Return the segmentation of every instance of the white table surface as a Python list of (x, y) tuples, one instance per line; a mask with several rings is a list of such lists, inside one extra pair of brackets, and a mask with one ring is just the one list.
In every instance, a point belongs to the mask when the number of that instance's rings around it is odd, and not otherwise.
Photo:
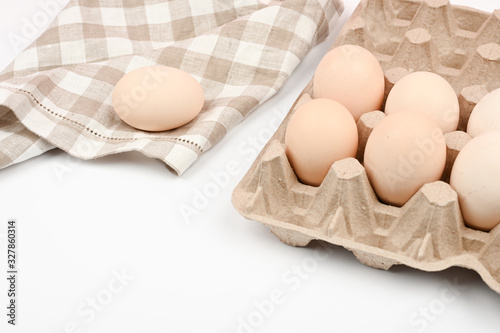
[[(5, 278), (0, 279), (0, 331), (49, 333), (76, 332), (100, 333), (119, 332), (385, 332), (397, 333), (432, 332), (500, 332), (500, 296), (488, 288), (474, 271), (457, 268), (431, 274), (401, 266), (383, 272), (360, 264), (349, 251), (337, 246), (294, 248), (283, 244), (258, 222), (246, 220), (235, 211), (230, 200), (232, 191), (245, 173), (270, 132), (283, 117), (313, 74), (317, 65), (334, 40), (342, 24), (339, 24), (331, 36), (310, 52), (280, 92), (251, 115), (221, 142), (203, 156), (181, 177), (175, 176), (160, 162), (135, 153), (127, 153), (91, 161), (76, 160), (57, 150), (0, 171), (0, 276), (6, 273), (6, 223), (9, 218), (17, 218), (19, 251), (18, 306), (18, 325), (14, 327), (6, 324), (7, 284)], [(9, 32), (21, 32), (24, 18), (32, 18), (47, 0), (1, 1), (0, 22), (0, 68), (5, 67), (20, 51), (12, 48), (7, 38)], [(499, 0), (454, 0), (453, 3), (472, 6), (488, 11), (500, 7)], [(238, 169), (228, 177), (229, 181), (216, 186), (213, 175), (224, 173), (234, 163)], [(345, 22), (360, 1), (345, 0), (345, 10), (340, 23)], [(197, 208), (197, 213), (187, 218), (182, 216), (180, 206)], [(201, 199), (199, 193), (211, 187), (212, 198)]]

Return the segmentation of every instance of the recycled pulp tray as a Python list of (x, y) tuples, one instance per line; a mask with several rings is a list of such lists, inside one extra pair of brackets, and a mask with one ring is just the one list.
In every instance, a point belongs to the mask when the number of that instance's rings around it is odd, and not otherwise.
[(282, 242), (294, 246), (305, 246), (312, 240), (317, 239), (348, 248), (364, 264), (377, 268), (387, 269), (396, 264), (402, 264), (426, 271), (439, 271), (455, 265), (475, 270), (492, 289), (500, 294), (500, 225), (489, 232), (476, 231), (464, 226), (456, 193), (447, 183), (452, 166), (458, 152), (471, 139), (464, 131), (471, 111), (477, 102), (488, 92), (500, 87), (500, 9), (491, 14), (461, 6), (451, 6), (447, 0), (363, 0), (346, 24), (332, 47), (347, 44), (361, 45), (371, 51), (381, 63), (386, 78), (386, 96), (396, 81), (410, 72), (425, 70), (438, 73), (450, 82), (459, 97), (461, 113), (458, 131), (446, 134), (447, 148), (447, 161), (442, 180), (424, 185), (402, 208), (380, 204), (370, 185), (361, 162), (366, 141), (373, 127), (386, 115), (379, 111), (367, 113), (358, 121), (359, 143), (357, 159), (350, 158), (335, 162), (320, 187), (314, 187), (302, 184), (297, 179), (285, 155), (284, 136), (288, 121), (296, 108), (311, 98), (312, 80), (305, 88), (281, 125), (233, 192), (232, 203), (245, 218), (265, 223)]

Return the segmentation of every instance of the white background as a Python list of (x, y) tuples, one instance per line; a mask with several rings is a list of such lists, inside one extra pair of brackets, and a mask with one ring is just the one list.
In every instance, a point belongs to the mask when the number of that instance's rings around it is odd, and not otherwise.
[[(345, 12), (329, 39), (311, 51), (280, 92), (236, 128), (219, 144), (204, 155), (181, 177), (174, 176), (161, 162), (149, 159), (137, 153), (127, 153), (91, 161), (78, 161), (57, 150), (0, 171), (0, 237), (0, 272), (6, 272), (6, 252), (5, 231), (8, 218), (15, 218), (18, 224), (19, 266), (18, 327), (6, 325), (7, 286), (5, 277), (0, 280), (0, 332), (103, 332), (392, 332), (498, 332), (500, 328), (500, 296), (486, 286), (475, 272), (459, 268), (431, 274), (406, 267), (394, 267), (387, 272), (364, 266), (348, 251), (340, 247), (315, 245), (305, 248), (294, 248), (283, 244), (258, 222), (246, 220), (235, 211), (230, 200), (232, 191), (251, 164), (256, 153), (265, 143), (271, 128), (282, 118), (312, 76), (317, 65), (356, 6), (359, 1), (345, 0)], [(1, 0), (0, 23), (0, 68), (5, 67), (19, 51), (12, 48), (7, 38), (8, 33), (20, 33), (24, 18), (29, 20), (41, 10), (37, 0), (9, 1)], [(480, 1), (456, 0), (452, 3), (469, 5), (488, 11), (500, 6), (498, 0)], [(230, 163), (238, 165), (237, 170), (218, 185), (212, 177), (223, 174)], [(198, 216), (182, 217), (179, 207), (197, 205)], [(204, 200), (198, 195), (210, 187), (212, 197)], [(114, 276), (125, 274), (122, 283)], [(94, 310), (91, 304), (93, 299), (97, 299)]]

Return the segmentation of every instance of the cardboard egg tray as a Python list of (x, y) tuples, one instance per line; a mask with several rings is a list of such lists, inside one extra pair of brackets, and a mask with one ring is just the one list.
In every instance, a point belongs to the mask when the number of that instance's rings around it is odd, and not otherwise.
[(362, 164), (362, 158), (366, 141), (373, 128), (386, 114), (379, 111), (367, 113), (358, 121), (359, 139), (358, 157), (335, 162), (320, 187), (304, 185), (298, 181), (285, 155), (284, 136), (288, 121), (296, 108), (311, 99), (312, 81), (306, 86), (281, 125), (233, 192), (232, 203), (245, 218), (262, 222), (284, 243), (294, 246), (305, 246), (312, 240), (321, 240), (347, 248), (364, 264), (377, 268), (388, 269), (393, 265), (402, 264), (426, 271), (439, 271), (455, 265), (475, 270), (492, 289), (500, 294), (500, 225), (489, 232), (478, 231), (465, 227), (455, 191), (447, 183), (453, 163), (459, 151), (471, 138), (464, 132), (471, 110), (486, 93), (500, 87), (500, 9), (491, 14), (461, 6), (453, 6), (446, 0), (363, 0), (341, 31), (332, 48), (345, 44), (358, 44), (370, 50), (381, 63), (386, 79), (386, 96), (396, 81), (410, 72), (425, 70), (438, 73), (450, 82), (459, 97), (461, 112), (459, 131), (446, 134), (447, 156), (445, 171), (441, 180), (424, 185), (403, 207), (394, 207), (379, 202), (371, 187)]

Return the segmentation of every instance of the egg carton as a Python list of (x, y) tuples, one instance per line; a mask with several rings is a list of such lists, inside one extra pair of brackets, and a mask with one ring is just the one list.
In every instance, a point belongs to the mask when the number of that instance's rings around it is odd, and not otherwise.
[(500, 225), (488, 232), (470, 229), (464, 225), (456, 193), (448, 183), (452, 165), (459, 151), (471, 138), (464, 132), (471, 111), (480, 99), (490, 91), (500, 87), (500, 10), (489, 13), (462, 6), (452, 6), (447, 0), (362, 0), (340, 33), (332, 48), (346, 44), (360, 45), (371, 51), (380, 62), (385, 74), (386, 85), (385, 98), (395, 83), (407, 73), (424, 70), (438, 73), (450, 82), (458, 95), (461, 113), (458, 131), (446, 134), (447, 152), (446, 166), (441, 180), (426, 184), (402, 207), (386, 205), (378, 200), (367, 178), (362, 162), (365, 144), (373, 128), (386, 115), (380, 111), (373, 111), (362, 116), (358, 122), (359, 142), (357, 158), (349, 158), (334, 162), (320, 187), (304, 185), (298, 181), (285, 154), (284, 138), (287, 124), (292, 114), (298, 107), (312, 98), (312, 80), (307, 85), (282, 123), (233, 192), (232, 203), (245, 218), (262, 222), (284, 243), (294, 246), (306, 246), (311, 240), (321, 240), (344, 247), (353, 252), (359, 261), (369, 266), (386, 270), (395, 265), (402, 264), (426, 271), (439, 271), (455, 265), (475, 270), (494, 291), (500, 294)]

